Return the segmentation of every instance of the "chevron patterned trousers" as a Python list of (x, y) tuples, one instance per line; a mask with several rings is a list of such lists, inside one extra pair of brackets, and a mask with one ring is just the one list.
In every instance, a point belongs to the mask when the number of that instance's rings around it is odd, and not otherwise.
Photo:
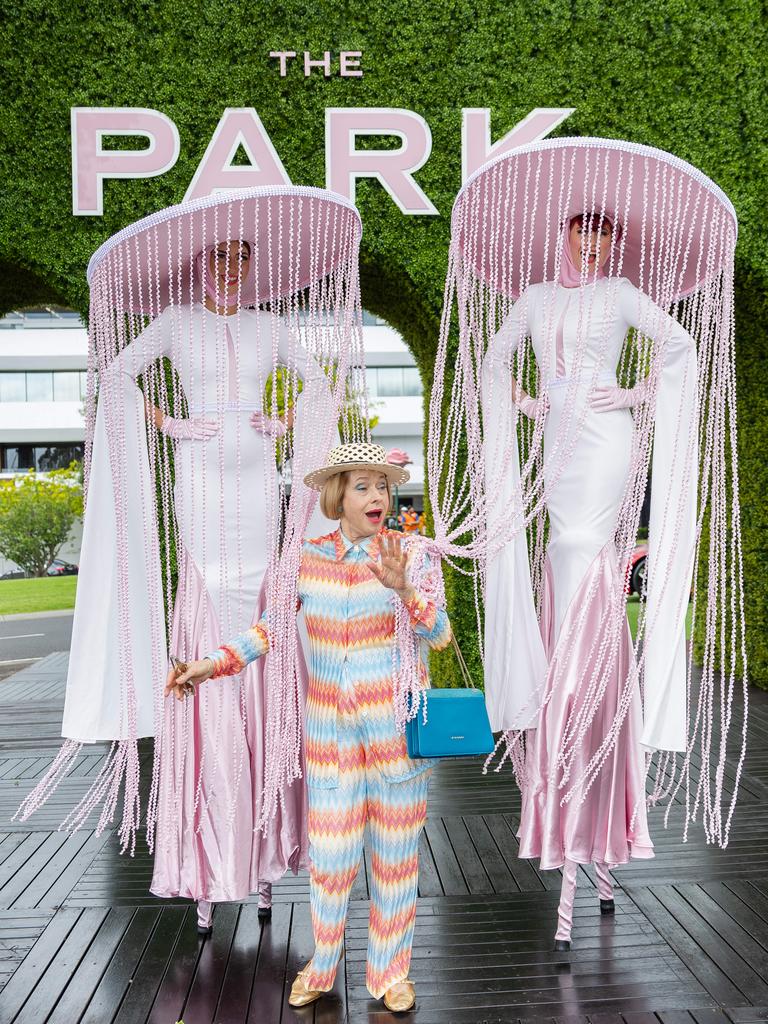
[(365, 734), (351, 688), (340, 691), (337, 724), (339, 759), (339, 785), (331, 790), (309, 785), (309, 817), (311, 904), (315, 950), (305, 982), (310, 990), (327, 991), (333, 986), (337, 965), (342, 954), (349, 895), (361, 861), (366, 822), (370, 830), (370, 905), (366, 979), (367, 989), (378, 999), (395, 983), (408, 977), (417, 899), (419, 838), (425, 823), (429, 769), (403, 782), (386, 782), (368, 754)]

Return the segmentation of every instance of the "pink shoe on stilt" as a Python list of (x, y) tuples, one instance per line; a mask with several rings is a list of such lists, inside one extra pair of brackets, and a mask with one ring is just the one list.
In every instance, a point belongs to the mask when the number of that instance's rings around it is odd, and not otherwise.
[(268, 882), (259, 881), (258, 886), (258, 910), (257, 915), (260, 920), (267, 920), (271, 919), (272, 913), (272, 884)]
[(571, 951), (571, 935), (577, 871), (578, 867), (576, 862), (566, 859), (562, 871), (562, 881), (561, 896), (558, 908), (558, 926), (555, 937), (554, 951)]
[(198, 900), (197, 905), (197, 931), (199, 936), (207, 936), (211, 934), (213, 929), (212, 926), (213, 903), (203, 900)]

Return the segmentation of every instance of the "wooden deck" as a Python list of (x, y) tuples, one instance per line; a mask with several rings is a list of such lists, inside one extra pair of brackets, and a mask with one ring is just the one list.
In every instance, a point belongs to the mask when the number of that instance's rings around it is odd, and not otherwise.
[[(417, 1011), (399, 1018), (426, 1024), (486, 1024), (534, 1019), (602, 1024), (738, 1024), (768, 1020), (768, 694), (753, 693), (750, 732), (751, 745), (729, 847), (724, 852), (707, 846), (698, 830), (682, 845), (677, 827), (664, 832), (659, 811), (651, 814), (657, 857), (616, 870), (616, 917), (601, 919), (590, 871), (580, 871), (571, 954), (551, 951), (560, 876), (517, 858), (516, 828), (520, 802), (509, 771), (482, 776), (479, 763), (446, 762), (435, 771), (423, 844), (412, 973), (418, 992)], [(286, 1003), (287, 986), (313, 951), (306, 876), (288, 877), (276, 886), (273, 919), (261, 927), (254, 902), (216, 907), (212, 938), (198, 940), (194, 912), (186, 900), (161, 901), (148, 894), (152, 863), (142, 841), (134, 858), (120, 856), (114, 832), (98, 836), (88, 827), (71, 836), (56, 831), (65, 811), (85, 790), (105, 751), (98, 747), (81, 756), (70, 778), (30, 823), (11, 823), (12, 813), (55, 755), (63, 702), (66, 655), (53, 655), (0, 684), (0, 1024), (259, 1024), (363, 1022), (377, 1024), (397, 1020), (367, 994), (364, 983), (368, 896), (366, 869), (361, 871), (352, 894), (345, 953), (334, 992), (313, 1007), (293, 1012)]]

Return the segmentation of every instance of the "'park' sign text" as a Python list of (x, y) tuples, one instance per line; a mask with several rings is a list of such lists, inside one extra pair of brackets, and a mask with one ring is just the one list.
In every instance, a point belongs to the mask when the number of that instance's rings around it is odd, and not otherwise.
[[(325, 127), (325, 186), (355, 202), (355, 184), (358, 178), (376, 178), (405, 215), (435, 215), (439, 212), (413, 176), (428, 161), (432, 147), (431, 131), (425, 119), (414, 111), (390, 107), (326, 108)], [(148, 178), (164, 174), (174, 166), (180, 154), (180, 137), (175, 123), (161, 111), (131, 107), (75, 107), (71, 109), (73, 213), (78, 216), (103, 216), (103, 180), (111, 178)], [(188, 200), (231, 189), (293, 184), (255, 108), (225, 108), (183, 199)], [(461, 148), (463, 181), (492, 157), (543, 138), (572, 113), (574, 108), (536, 108), (492, 145), (489, 108), (466, 108), (462, 110)], [(139, 150), (103, 148), (104, 139), (113, 136), (138, 136), (148, 139), (148, 146)], [(401, 141), (396, 149), (357, 149), (358, 136), (393, 136)], [(248, 164), (232, 162), (241, 147), (247, 157)]]

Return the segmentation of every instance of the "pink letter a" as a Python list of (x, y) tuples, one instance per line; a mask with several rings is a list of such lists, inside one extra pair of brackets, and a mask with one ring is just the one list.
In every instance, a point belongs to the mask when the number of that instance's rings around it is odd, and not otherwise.
[[(278, 186), (292, 184), (255, 108), (226, 108), (217, 126), (201, 161), (184, 197), (185, 201), (210, 195), (218, 191), (269, 185)], [(251, 164), (243, 166), (231, 164), (240, 145), (244, 150)]]

